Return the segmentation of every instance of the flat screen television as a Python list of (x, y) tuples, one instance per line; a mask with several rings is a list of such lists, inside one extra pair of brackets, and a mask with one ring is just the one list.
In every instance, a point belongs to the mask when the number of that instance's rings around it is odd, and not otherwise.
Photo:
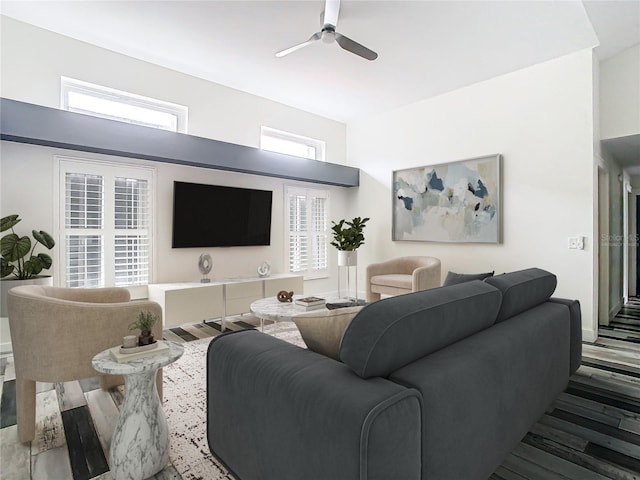
[(172, 248), (252, 246), (270, 245), (272, 191), (259, 190), (224, 186), (200, 184), (174, 181), (174, 192)]

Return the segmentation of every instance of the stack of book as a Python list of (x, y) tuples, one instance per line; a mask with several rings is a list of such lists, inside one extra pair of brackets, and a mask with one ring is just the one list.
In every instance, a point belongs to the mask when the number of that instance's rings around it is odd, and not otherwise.
[(295, 304), (303, 307), (307, 310), (312, 310), (322, 308), (325, 306), (325, 299), (318, 297), (309, 296), (311, 297), (305, 297), (294, 300)]

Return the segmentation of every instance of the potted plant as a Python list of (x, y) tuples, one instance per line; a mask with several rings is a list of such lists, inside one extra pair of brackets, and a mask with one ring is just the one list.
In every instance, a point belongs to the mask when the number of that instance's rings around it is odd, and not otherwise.
[(338, 266), (355, 266), (357, 263), (357, 249), (364, 244), (364, 239), (363, 230), (370, 218), (355, 217), (350, 221), (343, 219), (336, 223), (332, 221), (333, 240), (330, 244), (338, 249)]
[(155, 343), (155, 340), (151, 330), (158, 319), (158, 316), (148, 311), (144, 312), (140, 312), (136, 321), (131, 323), (129, 326), (129, 330), (139, 329), (140, 333), (138, 339), (138, 345), (141, 346)]
[(9, 289), (19, 285), (31, 283), (52, 285), (51, 277), (46, 275), (40, 275), (43, 270), (48, 270), (52, 265), (52, 258), (46, 253), (35, 254), (35, 249), (39, 244), (50, 250), (56, 245), (52, 236), (44, 231), (32, 230), (33, 242), (29, 236), (18, 236), (13, 227), (21, 221), (18, 215), (10, 215), (0, 219), (0, 232), (11, 231), (0, 239), (0, 276), (2, 289), (1, 293), (2, 307), (0, 316), (6, 317), (6, 294)]

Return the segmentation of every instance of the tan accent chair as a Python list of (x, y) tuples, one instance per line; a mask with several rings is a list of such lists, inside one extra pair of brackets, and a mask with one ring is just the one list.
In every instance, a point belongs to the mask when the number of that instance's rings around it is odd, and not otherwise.
[[(160, 320), (155, 324), (152, 332), (157, 340), (162, 338), (162, 311), (159, 304), (149, 301), (130, 301), (129, 291), (122, 288), (77, 289), (30, 285), (11, 288), (7, 296), (7, 304), (16, 378), (16, 404), (18, 435), (20, 442), (29, 442), (35, 438), (35, 382), (66, 382), (100, 375), (92, 367), (91, 360), (98, 353), (108, 348), (122, 344), (122, 337), (136, 332), (129, 332), (129, 324), (135, 321), (139, 312), (148, 311), (159, 316)], [(107, 389), (124, 383), (122, 376), (101, 375), (101, 387)], [(159, 396), (162, 400), (162, 374), (160, 369), (156, 380)]]
[(366, 298), (368, 303), (381, 299), (381, 294), (392, 295), (399, 295), (439, 287), (441, 283), (441, 263), (439, 259), (427, 256), (405, 256), (374, 264), (368, 265), (366, 271)]

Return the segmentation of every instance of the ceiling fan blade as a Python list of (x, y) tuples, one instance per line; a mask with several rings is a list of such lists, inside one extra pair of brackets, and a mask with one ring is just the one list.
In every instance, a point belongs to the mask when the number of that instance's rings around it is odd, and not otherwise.
[(321, 33), (317, 32), (310, 37), (309, 40), (276, 53), (275, 56), (279, 58), (283, 57), (300, 49), (312, 43), (313, 43), (321, 38)]
[(340, 7), (340, 0), (326, 0), (325, 5), (323, 23), (323, 27), (328, 24), (333, 26), (335, 28), (337, 25)]
[(343, 35), (336, 32), (335, 35), (336, 42), (340, 45), (340, 47), (348, 51), (364, 58), (371, 61), (376, 59), (378, 57), (377, 53), (358, 43)]

